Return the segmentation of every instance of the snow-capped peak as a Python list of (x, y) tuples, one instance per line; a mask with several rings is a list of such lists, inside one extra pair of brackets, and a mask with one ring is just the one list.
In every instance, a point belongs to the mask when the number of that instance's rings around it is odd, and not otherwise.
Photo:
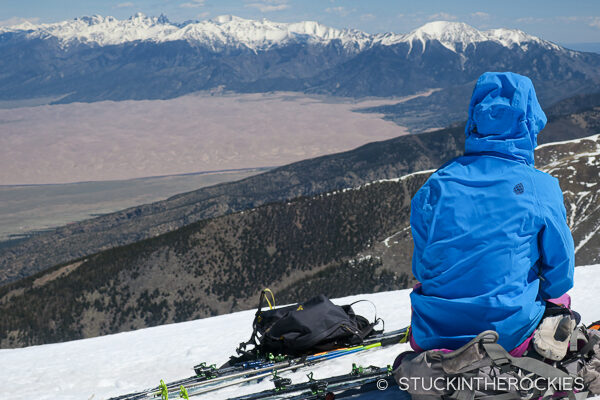
[(110, 16), (105, 17), (97, 15), (83, 17), (56, 23), (35, 25), (28, 22), (10, 27), (0, 28), (0, 32), (13, 32), (22, 34), (29, 38), (41, 38), (56, 37), (62, 45), (67, 46), (72, 43), (105, 46), (137, 41), (165, 42), (179, 40), (202, 44), (216, 50), (227, 46), (246, 47), (255, 50), (263, 50), (278, 45), (292, 42), (327, 43), (337, 39), (346, 48), (353, 51), (359, 51), (375, 44), (384, 45), (394, 45), (402, 42), (412, 44), (416, 41), (420, 41), (424, 52), (427, 42), (436, 40), (449, 49), (456, 52), (483, 41), (493, 41), (507, 47), (516, 45), (526, 49), (527, 44), (531, 42), (556, 50), (560, 47), (518, 30), (500, 29), (480, 31), (464, 23), (443, 21), (430, 22), (407, 34), (398, 34), (390, 33), (371, 35), (357, 30), (332, 28), (313, 21), (305, 21), (294, 23), (282, 23), (265, 20), (251, 20), (229, 15), (223, 15), (206, 21), (189, 21), (179, 24), (170, 22), (166, 16), (148, 17), (140, 12), (125, 20), (119, 20)]
[(424, 52), (428, 42), (433, 40), (437, 41), (450, 50), (454, 52), (465, 49), (470, 45), (476, 46), (480, 42), (492, 41), (507, 47), (518, 46), (526, 50), (528, 43), (534, 42), (547, 48), (557, 50), (561, 48), (550, 42), (548, 42), (519, 30), (503, 29), (493, 29), (486, 31), (481, 31), (467, 24), (459, 22), (439, 21), (433, 21), (422, 26), (405, 35), (388, 35), (379, 39), (383, 44), (392, 44), (402, 42), (408, 42), (411, 46), (416, 41), (420, 41)]
[(38, 25), (33, 24), (29, 21), (25, 21), (21, 23), (19, 23), (19, 24), (7, 27), (0, 27), (0, 33), (4, 31), (28, 31), (37, 29)]
[(464, 23), (443, 21), (433, 21), (435, 22), (430, 22), (420, 27), (409, 34), (406, 38), (416, 38), (421, 39), (437, 40), (443, 43), (470, 43), (483, 41), (487, 39), (486, 35), (474, 28)]
[(82, 17), (72, 20), (55, 23), (34, 25), (29, 23), (4, 28), (0, 28), (0, 32), (20, 32), (30, 38), (39, 38), (56, 37), (64, 46), (76, 42), (104, 46), (136, 41), (144, 41), (165, 42), (179, 40), (185, 40), (191, 42), (200, 42), (215, 49), (225, 46), (244, 46), (255, 50), (268, 48), (274, 45), (292, 41), (327, 42), (339, 39), (343, 45), (360, 50), (370, 43), (371, 36), (356, 30), (347, 29), (341, 30), (325, 26), (317, 22), (309, 21), (294, 23), (280, 23), (267, 20), (251, 20), (229, 15), (225, 15), (203, 21), (190, 21), (180, 24), (171, 23), (164, 15), (157, 17), (148, 17), (140, 12), (125, 20), (119, 20), (111, 16), (105, 17), (97, 15)]
[(178, 39), (198, 42), (209, 43), (215, 48), (224, 45), (243, 45), (252, 49), (266, 49), (275, 45), (295, 41), (326, 42), (336, 39), (341, 41), (344, 46), (363, 48), (370, 42), (370, 36), (360, 31), (346, 29), (342, 30), (328, 27), (313, 21), (305, 21), (297, 23), (283, 23), (273, 22), (265, 19), (258, 21), (227, 15), (215, 18), (211, 20), (191, 23), (184, 26), (177, 32), (164, 39), (165, 41)]
[(55, 23), (35, 25), (28, 23), (2, 29), (4, 33), (8, 31), (25, 33), (27, 38), (42, 38), (55, 37), (63, 44), (67, 45), (73, 42), (92, 44), (103, 46), (141, 40), (154, 40), (158, 38), (167, 36), (177, 31), (180, 28), (172, 24), (164, 16), (156, 17), (148, 17), (141, 13), (139, 13), (125, 20), (119, 20), (111, 16), (105, 17), (98, 15), (80, 17), (72, 20)]

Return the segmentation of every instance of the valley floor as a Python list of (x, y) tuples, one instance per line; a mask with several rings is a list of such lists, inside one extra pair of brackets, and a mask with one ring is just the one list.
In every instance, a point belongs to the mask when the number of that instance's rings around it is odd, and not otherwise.
[(192, 172), (253, 168), (282, 165), (318, 156), (349, 150), (370, 142), (394, 138), (408, 133), (407, 129), (382, 119), (380, 114), (353, 112), (359, 108), (390, 104), (402, 99), (385, 99), (357, 101), (281, 92), (271, 94), (213, 95), (198, 93), (168, 100), (80, 103), (0, 109), (0, 185), (21, 185), (134, 179), (150, 176), (174, 175)]
[(240, 180), (250, 176), (265, 172), (268, 168), (252, 169), (151, 177), (127, 180), (69, 183), (65, 184), (6, 186), (0, 185), (0, 242), (14, 237), (25, 236), (35, 231), (44, 230), (108, 213), (165, 199), (175, 195), (222, 183)]
[[(2, 385), (2, 396), (14, 400), (70, 399), (99, 400), (155, 386), (162, 380), (171, 381), (193, 375), (192, 367), (203, 361), (219, 365), (225, 362), (240, 342), (249, 339), (255, 309), (232, 314), (89, 339), (17, 349), (0, 350), (0, 381)], [(390, 331), (407, 326), (410, 316), (409, 289), (389, 292), (352, 296), (334, 300), (338, 304), (347, 304), (360, 299), (370, 299), (377, 307), (377, 315), (385, 320), (385, 328)], [(573, 299), (573, 308), (581, 313), (583, 322), (588, 323), (600, 319), (597, 284), (600, 280), (600, 265), (577, 267), (575, 278), (576, 286), (570, 293)], [(408, 349), (408, 345), (401, 344), (326, 362), (312, 369), (315, 379), (349, 372), (353, 362), (366, 366), (391, 364), (398, 353)], [(270, 388), (272, 383), (268, 380), (255, 385), (225, 389), (205, 397), (213, 399), (228, 397)], [(357, 313), (373, 318), (373, 307), (368, 303), (364, 302), (354, 306)], [(305, 370), (287, 375), (295, 382), (306, 381)]]

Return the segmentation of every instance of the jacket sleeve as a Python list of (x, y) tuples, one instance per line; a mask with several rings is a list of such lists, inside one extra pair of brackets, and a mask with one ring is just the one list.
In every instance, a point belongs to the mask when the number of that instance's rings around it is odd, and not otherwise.
[(554, 202), (551, 207), (548, 207), (544, 217), (545, 225), (541, 233), (540, 239), (541, 267), (541, 295), (543, 299), (551, 299), (560, 297), (573, 287), (574, 267), (574, 242), (569, 228), (567, 224), (566, 213), (563, 201), (562, 192), (556, 180)]
[(411, 208), (410, 221), (414, 247), (412, 261), (412, 266), (413, 274), (419, 282), (423, 282), (422, 267), (421, 261), (428, 240), (429, 232), (429, 228), (431, 217), (431, 207), (429, 203), (429, 197), (430, 189), (427, 182), (416, 194), (411, 201)]

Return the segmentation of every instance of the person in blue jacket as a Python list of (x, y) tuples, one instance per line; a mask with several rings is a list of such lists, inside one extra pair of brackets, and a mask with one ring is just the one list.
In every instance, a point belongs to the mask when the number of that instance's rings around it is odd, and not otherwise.
[(537, 145), (537, 136), (548, 121), (538, 102), (532, 82), (526, 77), (517, 74), (487, 72), (478, 79), (470, 102), (466, 132), (465, 154), (451, 161), (434, 173), (413, 198), (410, 219), (414, 244), (412, 266), (414, 275), (420, 283), (411, 293), (412, 313), (411, 330), (413, 347), (424, 350), (440, 348), (456, 349), (484, 330), (495, 330), (499, 335), (499, 344), (509, 351), (528, 339), (544, 315), (545, 301), (563, 295), (573, 286), (574, 264), (574, 243), (567, 223), (562, 193), (557, 179), (534, 168), (534, 150)]

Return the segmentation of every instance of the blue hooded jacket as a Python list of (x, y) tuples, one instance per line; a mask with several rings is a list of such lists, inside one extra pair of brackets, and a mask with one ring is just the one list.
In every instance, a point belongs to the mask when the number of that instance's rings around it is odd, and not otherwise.
[(542, 317), (545, 309), (544, 300), (561, 296), (573, 286), (574, 264), (574, 244), (567, 222), (562, 193), (557, 179), (534, 168), (534, 150), (537, 145), (537, 134), (545, 126), (547, 119), (538, 102), (532, 83), (528, 78), (512, 73), (485, 73), (477, 81), (469, 108), (469, 117), (466, 129), (466, 154), (453, 160), (434, 173), (413, 198), (411, 206), (411, 224), (414, 246), (412, 265), (414, 276), (423, 284), (411, 292), (413, 340), (424, 350), (436, 348), (456, 349), (484, 330), (492, 329), (499, 333), (499, 343), (510, 351), (530, 336)]

